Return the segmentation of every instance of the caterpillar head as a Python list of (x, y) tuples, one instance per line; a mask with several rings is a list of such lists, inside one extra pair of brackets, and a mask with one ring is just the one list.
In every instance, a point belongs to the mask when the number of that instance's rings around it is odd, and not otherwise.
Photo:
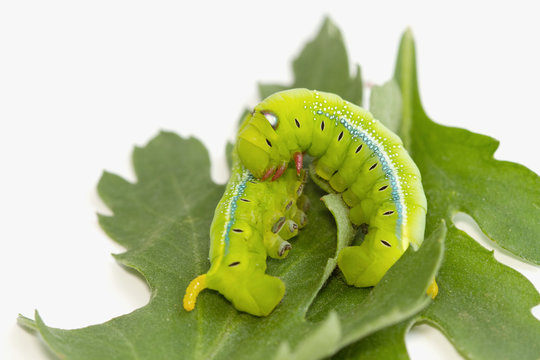
[(245, 167), (249, 169), (254, 176), (264, 181), (270, 177), (274, 180), (281, 176), (287, 167), (290, 157), (290, 153), (288, 150), (283, 138), (278, 136), (277, 129), (279, 124), (277, 116), (271, 112), (258, 110), (255, 110), (252, 114), (247, 116), (238, 133), (237, 150), (241, 161)]
[[(239, 130), (237, 140), (237, 150), (242, 164), (250, 170), (255, 177), (262, 180), (269, 178), (275, 180), (282, 175), (291, 159), (294, 159), (298, 176), (301, 170), (303, 158), (301, 149), (309, 140), (311, 133), (310, 126), (301, 126), (302, 118), (310, 114), (310, 110), (305, 110), (305, 102), (313, 97), (313, 93), (307, 89), (289, 89), (272, 94), (255, 107), (254, 111), (246, 116)], [(302, 138), (302, 145), (298, 142)]]

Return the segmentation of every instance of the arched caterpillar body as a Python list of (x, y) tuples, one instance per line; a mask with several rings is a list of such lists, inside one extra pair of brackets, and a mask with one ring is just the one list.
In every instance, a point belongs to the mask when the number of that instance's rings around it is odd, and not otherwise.
[(352, 246), (342, 249), (338, 257), (338, 264), (348, 284), (363, 287), (375, 285), (411, 244), (415, 249), (423, 242), (427, 205), (419, 170), (403, 146), (400, 138), (378, 121), (367, 111), (332, 94), (304, 89), (294, 89), (275, 93), (261, 102), (239, 129), (236, 147), (241, 161), (257, 178), (276, 180), (285, 171), (291, 158), (295, 160), (297, 171), (301, 170), (304, 153), (313, 157), (316, 175), (326, 181), (331, 188), (342, 195), (343, 200), (350, 208), (350, 220), (354, 225), (369, 224), (368, 233), (360, 246)]
[(184, 308), (188, 311), (193, 310), (199, 292), (206, 288), (216, 290), (232, 302), (236, 309), (258, 316), (267, 316), (284, 297), (285, 286), (279, 278), (265, 274), (267, 255), (274, 258), (285, 258), (292, 247), (287, 240), (296, 235), (299, 229), (306, 224), (307, 218), (304, 211), (308, 205), (307, 197), (301, 195), (306, 177), (305, 171), (298, 177), (294, 170), (286, 171), (278, 182), (260, 182), (242, 165), (233, 149), (233, 166), (230, 179), (223, 196), (216, 209), (210, 231), (210, 251), (209, 255), (211, 266), (207, 273), (199, 276), (190, 282), (183, 300)]

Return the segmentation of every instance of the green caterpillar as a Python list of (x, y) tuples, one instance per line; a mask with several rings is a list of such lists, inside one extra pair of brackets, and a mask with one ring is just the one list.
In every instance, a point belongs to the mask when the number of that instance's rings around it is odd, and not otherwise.
[[(343, 249), (338, 256), (338, 264), (348, 284), (360, 287), (374, 286), (405, 251), (410, 243), (416, 250), (423, 242), (427, 205), (419, 170), (403, 146), (400, 138), (380, 123), (367, 111), (332, 94), (304, 89), (292, 89), (273, 94), (259, 104), (239, 129), (236, 149), (243, 164), (256, 177), (263, 181), (269, 178), (276, 180), (286, 171), (289, 162), (293, 157), (298, 173), (302, 167), (304, 153), (314, 157), (314, 167), (316, 175), (337, 193), (341, 193), (343, 200), (350, 208), (350, 221), (356, 225), (369, 224), (368, 232), (361, 246), (351, 246)], [(428, 292), (434, 297), (438, 291), (434, 281)]]
[(292, 170), (286, 171), (279, 181), (263, 183), (253, 177), (249, 171), (242, 166), (234, 149), (232, 173), (224, 194), (216, 209), (210, 231), (210, 258), (211, 266), (207, 273), (196, 277), (189, 285), (183, 300), (185, 310), (190, 311), (194, 309), (198, 294), (205, 288), (216, 290), (232, 302), (236, 309), (258, 316), (267, 316), (283, 298), (286, 285), (278, 278), (265, 274), (267, 255), (274, 258), (285, 258), (292, 247), (287, 240), (295, 236), (300, 228), (306, 225), (307, 219), (305, 214), (308, 204), (307, 196), (301, 195), (307, 175), (305, 171), (298, 175)]

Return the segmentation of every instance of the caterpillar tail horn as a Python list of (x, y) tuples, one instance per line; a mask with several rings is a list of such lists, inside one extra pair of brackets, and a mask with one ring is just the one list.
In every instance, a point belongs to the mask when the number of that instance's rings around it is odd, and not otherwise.
[(191, 311), (195, 308), (196, 300), (200, 292), (206, 288), (207, 288), (206, 279), (206, 274), (202, 274), (204, 275), (200, 275), (191, 281), (186, 290), (183, 300), (183, 306), (186, 311)]

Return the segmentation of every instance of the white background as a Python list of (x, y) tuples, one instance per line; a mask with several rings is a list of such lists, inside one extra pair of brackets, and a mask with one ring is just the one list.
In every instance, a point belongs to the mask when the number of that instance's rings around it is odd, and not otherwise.
[[(522, 163), (539, 174), (538, 125), (540, 118), (540, 59), (539, 48), (540, 22), (532, 2), (513, 1), (511, 7), (486, 2), (452, 2), (446, 7), (426, 2), (382, 1), (375, 3), (335, 1), (209, 2), (119, 1), (4, 1), (0, 6), (0, 220), (2, 295), (0, 310), (0, 359), (48, 359), (40, 340), (15, 325), (18, 312), (30, 317), (37, 308), (48, 325), (63, 328), (76, 328), (99, 323), (144, 306), (150, 296), (146, 284), (117, 265), (110, 254), (124, 251), (98, 228), (95, 212), (109, 213), (96, 194), (96, 184), (104, 168), (135, 181), (129, 162), (133, 145), (143, 145), (161, 129), (198, 137), (209, 147), (213, 164), (212, 175), (218, 183), (227, 180), (223, 145), (233, 137), (234, 126), (242, 109), (256, 103), (256, 81), (290, 83), (292, 76), (290, 64), (306, 40), (312, 38), (327, 13), (342, 29), (352, 60), (361, 64), (365, 80), (380, 83), (391, 77), (400, 34), (410, 25), (416, 38), (421, 94), (428, 114), (439, 123), (458, 126), (495, 137), (501, 141), (496, 158)], [(440, 334), (424, 326), (414, 329), (406, 339), (412, 359), (455, 359), (460, 357)], [(540, 268), (523, 264), (496, 251), (496, 256), (517, 268), (540, 288)], [(530, 241), (539, 241), (539, 234), (531, 234)]]

